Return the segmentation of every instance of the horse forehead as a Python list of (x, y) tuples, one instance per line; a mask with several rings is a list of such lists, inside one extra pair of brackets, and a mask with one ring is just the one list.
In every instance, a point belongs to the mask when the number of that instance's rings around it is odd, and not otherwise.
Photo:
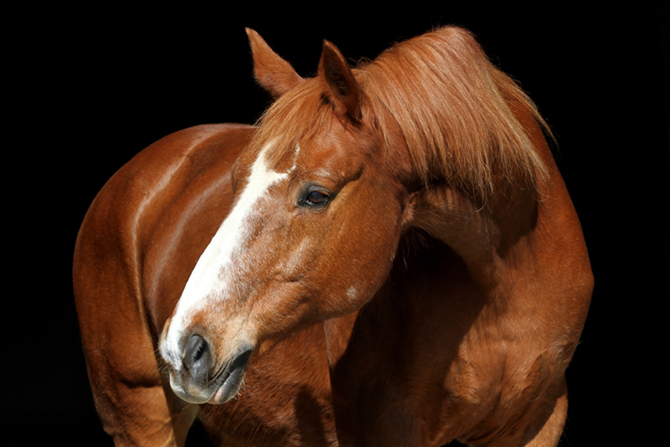
[(312, 141), (306, 144), (301, 144), (296, 156), (296, 164), (308, 172), (316, 173), (317, 175), (321, 173), (340, 174), (358, 168), (364, 161), (364, 150), (354, 142), (344, 141), (333, 138), (329, 140), (318, 140)]

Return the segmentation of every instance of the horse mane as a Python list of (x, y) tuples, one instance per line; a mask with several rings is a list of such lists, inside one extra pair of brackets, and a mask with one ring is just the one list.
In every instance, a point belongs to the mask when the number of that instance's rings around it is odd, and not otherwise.
[[(538, 155), (526, 130), (515, 117), (512, 107), (532, 115), (549, 135), (548, 127), (529, 99), (513, 80), (493, 66), (471, 33), (456, 27), (445, 27), (396, 44), (373, 60), (360, 63), (354, 73), (365, 95), (366, 106), (373, 111), (374, 123), (389, 144), (393, 129), (400, 129), (409, 152), (413, 169), (425, 183), (444, 181), (480, 198), (484, 198), (494, 190), (499, 181), (535, 185), (538, 179), (548, 177), (547, 169)], [(283, 139), (272, 159), (276, 165), (301, 139), (327, 129), (332, 119), (333, 110), (328, 103), (324, 82), (304, 82), (278, 99), (261, 118), (256, 148), (273, 139)], [(387, 113), (380, 113), (382, 107)]]

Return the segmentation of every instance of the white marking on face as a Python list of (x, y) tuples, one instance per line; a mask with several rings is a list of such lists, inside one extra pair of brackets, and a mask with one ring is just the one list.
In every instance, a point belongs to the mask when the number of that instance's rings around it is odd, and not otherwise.
[(195, 311), (200, 310), (219, 300), (225, 300), (239, 267), (235, 263), (236, 255), (248, 236), (248, 220), (253, 217), (255, 206), (259, 199), (264, 196), (271, 186), (289, 177), (287, 173), (279, 173), (268, 168), (265, 155), (272, 145), (271, 142), (260, 152), (251, 169), (247, 184), (235, 205), (223, 222), (199, 259), (190, 276), (179, 300), (162, 351), (165, 358), (172, 361), (175, 367), (179, 364), (178, 359), (170, 359), (170, 353), (178, 354), (180, 341), (189, 318)]
[(289, 173), (293, 172), (297, 166), (298, 157), (301, 149), (300, 148), (299, 144), (296, 149), (296, 151), (294, 155), (294, 163), (292, 167), (290, 168)]

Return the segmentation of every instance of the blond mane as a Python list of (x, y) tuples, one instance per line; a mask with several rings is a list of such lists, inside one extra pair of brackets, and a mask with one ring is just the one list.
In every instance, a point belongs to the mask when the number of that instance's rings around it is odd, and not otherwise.
[[(361, 63), (355, 73), (375, 117), (375, 124), (385, 138), (390, 138), (392, 128), (400, 128), (409, 151), (413, 168), (425, 182), (444, 180), (481, 198), (492, 192), (500, 180), (534, 185), (538, 178), (547, 177), (547, 169), (537, 154), (529, 136), (510, 108), (511, 103), (530, 114), (548, 131), (546, 124), (522, 90), (507, 76), (492, 65), (472, 35), (464, 29), (445, 27), (394, 45), (372, 61)], [(260, 147), (269, 140), (280, 138), (279, 151), (273, 158), (277, 162), (303, 138), (327, 130), (334, 111), (325, 100), (324, 84), (320, 82), (305, 82), (284, 95), (269, 108), (261, 119), (255, 146)], [(374, 113), (382, 107), (389, 113)]]

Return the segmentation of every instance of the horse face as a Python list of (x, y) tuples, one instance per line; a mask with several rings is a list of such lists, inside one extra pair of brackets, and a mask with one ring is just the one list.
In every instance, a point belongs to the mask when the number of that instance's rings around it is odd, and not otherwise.
[(331, 132), (300, 143), (276, 169), (269, 168), (268, 156), (276, 147), (271, 143), (257, 151), (249, 151), (241, 155), (234, 169), (234, 192), (233, 207), (195, 267), (165, 332), (161, 350), (170, 370), (172, 388), (182, 399), (192, 402), (225, 402), (237, 393), (251, 352), (263, 341), (279, 339), (310, 324), (353, 312), (369, 301), (388, 275), (400, 235), (403, 189), (380, 168), (379, 143), (373, 137), (350, 133), (335, 117)]

